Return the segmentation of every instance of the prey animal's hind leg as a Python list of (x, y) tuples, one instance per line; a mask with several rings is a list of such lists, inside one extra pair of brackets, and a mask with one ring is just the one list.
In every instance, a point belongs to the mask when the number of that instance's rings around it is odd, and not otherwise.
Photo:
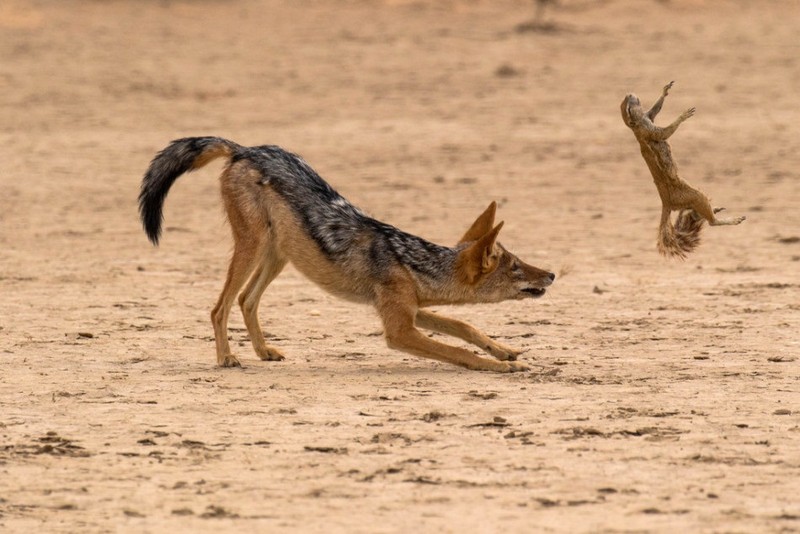
[[(681, 226), (680, 221), (681, 217), (689, 217), (693, 221), (699, 221), (705, 219), (700, 214), (693, 209), (689, 208), (689, 209), (680, 210), (679, 214), (678, 219), (675, 224), (676, 228), (677, 227)], [(722, 207), (713, 207), (713, 213), (716, 214), (727, 209)]]
[(745, 216), (723, 219), (715, 217), (717, 213), (724, 210), (724, 208), (712, 208), (709, 200), (703, 193), (695, 189), (691, 188), (684, 192), (684, 197), (687, 207), (692, 209), (709, 223), (710, 226), (737, 225), (746, 220)]
[(239, 302), (247, 329), (254, 349), (259, 358), (266, 361), (279, 361), (285, 359), (284, 355), (276, 348), (270, 346), (265, 343), (263, 333), (257, 316), (259, 303), (265, 289), (282, 270), (287, 263), (285, 259), (279, 257), (274, 247), (267, 247), (255, 272), (244, 290), (239, 297)]
[(212, 311), (211, 318), (215, 334), (217, 357), (218, 366), (227, 367), (240, 367), (241, 365), (238, 360), (231, 352), (228, 337), (228, 331), (227, 327), (230, 310), (238, 292), (245, 283), (257, 264), (261, 255), (262, 246), (258, 240), (249, 239), (245, 236), (236, 236), (233, 256), (230, 263), (225, 284), (216, 305)]
[(741, 216), (725, 219), (715, 218), (713, 222), (709, 222), (710, 226), (735, 225), (739, 224), (746, 220), (746, 216)]
[(470, 324), (424, 310), (418, 310), (416, 317), (416, 325), (421, 328), (456, 337), (468, 342), (482, 349), (496, 358), (503, 361), (514, 360), (525, 351), (515, 349), (493, 340), (485, 334)]

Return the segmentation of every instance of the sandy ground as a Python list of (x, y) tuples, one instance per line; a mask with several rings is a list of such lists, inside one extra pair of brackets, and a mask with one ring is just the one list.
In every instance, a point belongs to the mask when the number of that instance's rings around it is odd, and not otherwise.
[[(6, 532), (416, 532), (796, 532), (800, 530), (800, 127), (800, 3), (791, 1), (568, 1), (533, 25), (533, 1), (89, 1), (3, 0), (0, 11), (0, 529)], [(217, 164), (180, 180), (168, 196), (163, 244), (152, 248), (140, 228), (135, 206), (141, 176), (152, 156), (175, 137), (223, 135), (243, 144), (274, 143), (301, 154), (348, 198), (376, 217), (440, 243), (453, 243), (493, 198), (500, 203), (504, 244), (530, 263), (556, 271), (560, 277), (543, 300), (439, 310), (471, 322), (508, 344), (523, 348), (532, 372), (510, 375), (475, 373), (388, 350), (375, 312), (331, 298), (290, 268), (268, 289), (260, 315), (269, 338), (289, 356), (284, 363), (260, 363), (251, 350), (238, 310), (232, 314), (231, 337), (245, 369), (217, 369), (209, 313), (223, 282), (231, 242), (217, 193)], [(630, 90), (651, 102), (673, 78), (677, 82), (658, 120), (665, 124), (691, 105), (699, 110), (671, 141), (684, 177), (747, 222), (741, 226), (705, 229), (702, 247), (685, 262), (663, 260), (654, 249), (660, 203), (633, 136), (620, 120), (619, 101)]]

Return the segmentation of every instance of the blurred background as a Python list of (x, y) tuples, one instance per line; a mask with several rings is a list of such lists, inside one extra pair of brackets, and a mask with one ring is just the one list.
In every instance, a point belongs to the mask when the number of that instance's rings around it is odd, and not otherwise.
[[(85, 433), (123, 453), (131, 440), (109, 429), (138, 428), (127, 411), (110, 412), (55, 393), (68, 385), (91, 393), (107, 391), (106, 376), (125, 370), (113, 394), (139, 402), (158, 397), (160, 415), (207, 431), (210, 440), (225, 440), (229, 414), (185, 382), (185, 365), (217, 381), (208, 314), (221, 288), (231, 244), (217, 189), (221, 161), (177, 181), (165, 205), (165, 232), (159, 248), (151, 247), (140, 227), (136, 201), (142, 175), (154, 154), (178, 136), (219, 135), (245, 145), (276, 144), (299, 154), (353, 203), (380, 219), (439, 243), (454, 243), (491, 200), (499, 201), (503, 244), (529, 262), (560, 274), (546, 299), (451, 311), (532, 350), (525, 357), (553, 371), (527, 392), (493, 383), (505, 408), (530, 412), (525, 401), (534, 389), (564, 387), (570, 399), (579, 380), (594, 384), (581, 416), (604, 421), (603, 402), (634, 392), (688, 415), (691, 399), (712, 415), (685, 423), (701, 430), (684, 438), (702, 440), (745, 413), (772, 414), (772, 404), (798, 387), (779, 362), (799, 353), (800, 213), (800, 2), (793, 0), (293, 0), (1, 0), (0, 14), (0, 348), (8, 364), (0, 367), (6, 418), (0, 428), (9, 442), (110, 417), (105, 427)], [(372, 373), (377, 365), (431, 369), (430, 361), (406, 360), (383, 347), (373, 312), (334, 300), (289, 269), (269, 287), (262, 313), (267, 331), (294, 359), (300, 382), (315, 373), (319, 380), (300, 389), (335, 396), (308, 403), (325, 407), (342, 391), (334, 374), (363, 368), (365, 388), (408, 387)], [(655, 250), (660, 201), (633, 135), (621, 120), (619, 104), (632, 91), (648, 106), (671, 79), (676, 82), (657, 121), (665, 125), (691, 106), (698, 111), (670, 140), (682, 176), (734, 216), (749, 217), (740, 227), (705, 228), (701, 247), (685, 262), (665, 261)], [(792, 500), (791, 484), (777, 474), (743, 490), (734, 477), (775, 451), (762, 447), (724, 473), (731, 481), (710, 516), (722, 530), (770, 530), (774, 523), (735, 523), (742, 518), (781, 513), (764, 504)], [(686, 495), (678, 480), (695, 472), (667, 451), (636, 472), (662, 474), (655, 484), (640, 483), (641, 498)], [(583, 458), (562, 454), (563, 491), (546, 495), (554, 502), (585, 498), (570, 493), (592, 469), (602, 470), (610, 459), (587, 452)], [(115, 472), (121, 496), (137, 485), (129, 475), (147, 468), (97, 456), (84, 473), (95, 481)], [(467, 388), (486, 378), (449, 371), (430, 389)], [(293, 481), (296, 456), (258, 457), (279, 475)], [(230, 322), (243, 362), (256, 365), (236, 310)], [(484, 504), (481, 488), (460, 502), (465, 523)], [(491, 479), (520, 476), (509, 463), (475, 470)], [(217, 395), (277, 394), (255, 378), (248, 393), (215, 390)], [(0, 480), (37, 480), (42, 471), (25, 467)], [(439, 466), (474, 453), (454, 446), (460, 455), (431, 451)], [(707, 381), (676, 388), (672, 378), (686, 371)], [(258, 506), (221, 487), (219, 502)], [(117, 504), (86, 504), (84, 510), (118, 515)], [(399, 497), (386, 513), (402, 520), (408, 502)], [(362, 362), (339, 359), (344, 338)], [(703, 524), (703, 516), (686, 514), (687, 532)], [(505, 487), (506, 497), (524, 499), (524, 489)], [(417, 485), (391, 485), (405, 499)], [(771, 443), (795, 436), (779, 426)], [(248, 380), (249, 374), (226, 374), (222, 381)], [(131, 500), (142, 511), (151, 495)], [(184, 390), (193, 400), (163, 397)], [(210, 476), (227, 476), (212, 462)], [(540, 467), (562, 460), (541, 456)], [(616, 473), (636, 477), (622, 464)], [(28, 502), (47, 498), (32, 491)]]

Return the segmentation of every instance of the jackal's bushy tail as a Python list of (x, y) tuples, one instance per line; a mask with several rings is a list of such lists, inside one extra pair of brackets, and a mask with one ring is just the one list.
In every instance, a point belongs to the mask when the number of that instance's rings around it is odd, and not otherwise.
[(162, 212), (164, 201), (169, 190), (178, 177), (187, 172), (200, 168), (216, 158), (224, 156), (228, 158), (239, 145), (219, 137), (191, 137), (176, 140), (156, 155), (152, 161), (143, 179), (139, 196), (139, 205), (140, 217), (146, 233), (151, 242), (157, 246), (159, 240), (163, 218)]
[(692, 252), (700, 243), (700, 233), (705, 220), (701, 217), (692, 209), (680, 210), (674, 226), (669, 219), (663, 220), (659, 229), (658, 250), (662, 255), (686, 259), (688, 253)]

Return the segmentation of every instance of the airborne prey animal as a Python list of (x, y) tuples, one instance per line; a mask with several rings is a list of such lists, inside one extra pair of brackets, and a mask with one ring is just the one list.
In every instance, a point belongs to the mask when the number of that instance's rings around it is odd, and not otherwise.
[[(744, 216), (728, 219), (719, 219), (714, 215), (725, 208), (712, 208), (709, 199), (700, 191), (694, 188), (679, 177), (677, 166), (672, 156), (671, 149), (667, 140), (677, 129), (680, 124), (695, 114), (695, 108), (691, 108), (682, 113), (676, 120), (666, 127), (658, 127), (653, 122), (674, 82), (670, 82), (663, 88), (661, 96), (648, 111), (644, 112), (637, 95), (627, 94), (621, 104), (621, 114), (626, 125), (631, 128), (640, 146), (641, 152), (653, 177), (662, 202), (662, 212), (659, 229), (658, 250), (663, 255), (684, 258), (699, 245), (701, 228), (705, 220), (712, 226), (729, 225), (737, 225), (746, 220)], [(680, 210), (674, 226), (671, 219), (671, 211)]]

